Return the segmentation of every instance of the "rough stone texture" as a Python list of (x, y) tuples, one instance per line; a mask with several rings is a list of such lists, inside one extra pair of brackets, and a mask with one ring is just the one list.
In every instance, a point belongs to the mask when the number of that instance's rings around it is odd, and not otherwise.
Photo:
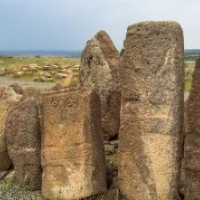
[(28, 98), (32, 97), (36, 100), (37, 104), (40, 104), (41, 103), (42, 95), (41, 90), (39, 88), (31, 87), (27, 87), (25, 88), (24, 89), (24, 93), (23, 95), (25, 99)]
[(12, 87), (17, 94), (23, 95), (23, 87), (17, 83), (12, 83), (14, 84), (9, 85), (9, 87)]
[(83, 198), (103, 192), (106, 190), (106, 168), (105, 157), (103, 147), (103, 141), (101, 131), (101, 120), (100, 99), (96, 92), (81, 88), (73, 88), (55, 92), (51, 92), (43, 94), (43, 124), (42, 147), (42, 165), (43, 169), (42, 190), (43, 196), (47, 198), (55, 198), (69, 200)]
[(200, 54), (197, 60), (196, 59), (195, 68), (193, 74), (192, 88), (191, 89), (189, 97), (187, 103), (187, 125), (185, 143), (184, 153), (185, 163), (185, 199), (187, 200), (196, 199), (200, 199), (200, 145), (200, 106), (199, 108), (200, 102)]
[(121, 94), (119, 90), (118, 78), (118, 74), (119, 52), (115, 47), (107, 33), (104, 31), (99, 31), (92, 39), (88, 41), (85, 48), (82, 53), (81, 57), (80, 74), (80, 82), (81, 86), (90, 87), (97, 89), (99, 93), (101, 100), (102, 122), (102, 126), (104, 138), (108, 139), (117, 135), (119, 131), (120, 119), (120, 102)]
[(65, 86), (61, 86), (63, 85), (56, 83), (58, 84), (56, 84), (49, 89), (50, 90), (55, 91), (59, 91), (65, 88), (63, 87)]
[(120, 60), (119, 71), (122, 96), (121, 121), (119, 139), (119, 185), (121, 193), (129, 200), (155, 200), (159, 199), (166, 200), (173, 200), (178, 199), (178, 195), (177, 190), (178, 188), (182, 150), (183, 115), (184, 93), (184, 69), (183, 64), (184, 58), (183, 35), (181, 27), (176, 22), (168, 21), (163, 21), (159, 22), (142, 22), (128, 27), (125, 43), (125, 51), (123, 56)]
[(15, 170), (17, 180), (20, 185), (28, 189), (33, 190), (40, 189), (41, 187), (42, 174), (41, 161), (41, 137), (39, 123), (37, 106), (36, 101), (32, 98), (28, 98), (14, 107), (8, 114), (5, 127), (5, 131), (6, 137), (7, 147), (9, 155), (13, 162)]
[(5, 123), (7, 115), (10, 109), (12, 109), (15, 104), (19, 102), (22, 96), (21, 95), (17, 95), (11, 87), (6, 88), (4, 87), (0, 87), (0, 171), (3, 171), (9, 169), (10, 165), (11, 167), (12, 162), (8, 155), (6, 143), (5, 130)]

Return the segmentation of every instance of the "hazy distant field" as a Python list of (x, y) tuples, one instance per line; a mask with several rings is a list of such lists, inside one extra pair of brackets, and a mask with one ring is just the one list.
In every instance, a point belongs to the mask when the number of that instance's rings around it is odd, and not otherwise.
[[(4, 76), (11, 78), (20, 79), (22, 80), (33, 81), (35, 76), (36, 77), (40, 74), (42, 70), (38, 69), (32, 73), (26, 74), (25, 73), (19, 76), (18, 76), (16, 72), (21, 70), (25, 67), (34, 64), (38, 65), (39, 67), (51, 65), (57, 65), (61, 67), (62, 68), (66, 68), (75, 72), (75, 75), (77, 79), (78, 77), (78, 69), (73, 67), (80, 64), (80, 58), (60, 57), (14, 57), (0, 56), (0, 70), (4, 69), (13, 72)], [(189, 91), (191, 87), (192, 74), (194, 69), (195, 61), (196, 57), (192, 56), (192, 57), (189, 56), (185, 58), (185, 91)], [(63, 84), (63, 80), (55, 77), (56, 71), (57, 70), (51, 70), (52, 78), (53, 76), (52, 82), (59, 83)], [(37, 81), (41, 81), (39, 78)]]
[(188, 92), (190, 91), (191, 87), (192, 80), (192, 76), (194, 69), (195, 65), (195, 61), (196, 57), (187, 57), (189, 58), (185, 58), (185, 63), (184, 61), (185, 69), (185, 91)]
[[(18, 57), (0, 56), (0, 76), (4, 77), (4, 79), (7, 78), (11, 78), (17, 80), (29, 81), (40, 82), (48, 82), (64, 84), (65, 81), (66, 83), (66, 78), (68, 75), (69, 77), (72, 75), (70, 82), (73, 78), (73, 86), (75, 78), (77, 83), (77, 81), (79, 76), (79, 70), (80, 58), (64, 57)], [(62, 75), (65, 76), (66, 74), (66, 77), (62, 77), (58, 77)], [(51, 69), (46, 69), (49, 67)]]

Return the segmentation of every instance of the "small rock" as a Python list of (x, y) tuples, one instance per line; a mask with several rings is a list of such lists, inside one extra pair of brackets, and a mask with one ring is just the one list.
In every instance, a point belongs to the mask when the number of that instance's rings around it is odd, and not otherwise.
[[(20, 77), (24, 75), (24, 71), (19, 71), (15, 73), (15, 76)], [(27, 72), (26, 73), (27, 75)]]
[(6, 180), (10, 180), (11, 181), (15, 180), (16, 176), (15, 175), (15, 171), (13, 170), (9, 172), (8, 172), (4, 179)]
[(28, 71), (28, 68), (27, 67), (23, 67), (22, 70), (24, 71)]
[(35, 64), (30, 64), (29, 67), (31, 70), (35, 71), (40, 67), (38, 65), (34, 63)]
[(41, 81), (44, 82), (53, 82), (53, 78), (49, 78), (41, 77)]
[(0, 180), (2, 180), (9, 172), (10, 171), (0, 171)]
[(118, 140), (113, 140), (109, 142), (111, 144), (109, 145), (114, 145), (115, 148), (118, 148)]
[(51, 74), (47, 72), (44, 72), (43, 75), (43, 77), (47, 78), (51, 78)]
[(115, 146), (114, 145), (106, 144), (105, 143), (104, 147), (106, 154), (110, 154), (115, 153)]
[(41, 68), (44, 70), (51, 70), (52, 68), (52, 66), (48, 65), (44, 66)]
[(58, 78), (67, 78), (69, 75), (65, 73), (57, 73), (56, 76)]

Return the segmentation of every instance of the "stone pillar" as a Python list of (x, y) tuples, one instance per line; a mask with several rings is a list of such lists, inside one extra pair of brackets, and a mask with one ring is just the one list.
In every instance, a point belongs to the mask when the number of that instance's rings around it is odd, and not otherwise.
[(199, 199), (200, 197), (200, 105), (200, 54), (196, 61), (194, 70), (193, 75), (192, 87), (190, 93), (187, 103), (187, 125), (185, 143), (184, 153), (185, 163), (185, 199), (188, 200), (195, 199)]
[(9, 169), (12, 163), (12, 162), (8, 154), (6, 141), (5, 128), (5, 124), (8, 113), (13, 107), (15, 105), (21, 101), (22, 97), (21, 95), (16, 94), (12, 87), (4, 88), (6, 87), (0, 87), (0, 171), (3, 171)]
[(9, 155), (13, 162), (16, 175), (16, 179), (21, 186), (30, 190), (36, 190), (41, 189), (42, 172), (41, 163), (41, 138), (39, 121), (36, 101), (32, 98), (28, 98), (14, 107), (8, 114), (5, 126), (5, 131), (8, 151)]
[(120, 56), (118, 51), (108, 35), (105, 31), (99, 31), (92, 39), (88, 41), (82, 53), (81, 59), (80, 72), (80, 82), (81, 86), (93, 88), (97, 89), (100, 96), (101, 102), (102, 122), (102, 126), (104, 138), (105, 140), (118, 135), (120, 122), (120, 106), (121, 94), (119, 90), (118, 71), (119, 58)]
[(177, 192), (180, 170), (182, 151), (183, 115), (184, 93), (184, 56), (183, 35), (181, 27), (178, 23), (171, 21), (163, 21), (159, 22), (142, 22), (128, 27), (127, 33), (124, 45), (126, 50), (121, 58), (119, 68), (120, 80), (122, 95), (121, 120), (119, 139), (119, 184), (121, 193), (129, 200), (137, 199), (138, 200), (155, 200), (159, 199), (166, 200), (173, 200), (178, 199), (178, 192)]
[(106, 170), (105, 157), (103, 147), (103, 141), (101, 131), (101, 112), (100, 99), (96, 92), (81, 88), (71, 88), (55, 92), (50, 92), (43, 95), (43, 124), (42, 147), (42, 165), (43, 169), (42, 188), (42, 193), (45, 198), (72, 200), (86, 197), (106, 191)]

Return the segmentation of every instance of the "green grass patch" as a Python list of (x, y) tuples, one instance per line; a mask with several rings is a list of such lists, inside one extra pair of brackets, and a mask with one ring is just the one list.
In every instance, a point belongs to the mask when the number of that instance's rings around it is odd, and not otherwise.
[(193, 61), (186, 61), (185, 64), (185, 91), (188, 92), (190, 91), (192, 82), (192, 77), (195, 65), (195, 62)]
[(61, 66), (63, 65), (72, 66), (80, 63), (80, 58), (62, 57), (25, 57), (11, 57), (3, 56), (1, 57), (0, 58), (0, 68), (7, 68), (11, 66), (12, 65), (16, 67), (21, 67), (26, 66), (32, 64), (36, 64), (41, 67), (41, 66), (50, 65), (56, 65)]
[(12, 188), (12, 184), (13, 184), (11, 180), (3, 180), (5, 181), (0, 181), (0, 190), (2, 191), (6, 191)]
[[(41, 73), (45, 71), (41, 68), (44, 66), (51, 65), (55, 65), (65, 67), (65, 69), (70, 69), (73, 73), (73, 78), (77, 79), (72, 84), (73, 86), (77, 85), (77, 84), (79, 77), (79, 67), (75, 66), (80, 64), (80, 58), (62, 57), (16, 57), (0, 56), (0, 69), (6, 69), (8, 73), (9, 72), (6, 76), (13, 78), (20, 79), (24, 81), (28, 81), (43, 82), (42, 76)], [(185, 57), (185, 64), (184, 62), (185, 70), (185, 91), (188, 92), (190, 91), (191, 87), (192, 80), (192, 76), (195, 64), (195, 58), (193, 57)], [(64, 79), (56, 77), (57, 73), (61, 72), (61, 68), (58, 69), (53, 69), (49, 71), (48, 72), (52, 75), (52, 79), (50, 80), (49, 78), (49, 81), (54, 81), (52, 82), (62, 84), (64, 81)], [(23, 68), (31, 65), (32, 64), (37, 65), (39, 68), (36, 70), (23, 72)]]
[[(65, 73), (61, 70), (63, 69), (67, 69), (66, 72), (67, 74), (67, 70), (71, 70), (74, 78), (78, 78), (79, 74), (79, 68), (80, 67), (76, 66), (80, 64), (80, 58), (70, 57), (16, 57), (0, 56), (0, 69), (2, 72), (3, 76), (5, 76), (10, 78), (14, 78), (25, 81), (40, 82), (50, 82), (62, 84), (64, 80), (64, 78), (59, 78), (57, 77), (57, 73)], [(52, 77), (47, 78), (43, 78), (43, 74), (47, 72), (50, 73)], [(45, 66), (51, 66), (50, 69), (44, 68), (46, 69), (42, 68)], [(73, 86), (77, 84), (77, 81), (72, 84)], [(4, 70), (6, 72), (6, 76), (4, 72)]]
[(117, 153), (113, 153), (115, 154), (106, 155), (106, 160), (110, 163), (114, 165), (118, 165), (118, 154)]

